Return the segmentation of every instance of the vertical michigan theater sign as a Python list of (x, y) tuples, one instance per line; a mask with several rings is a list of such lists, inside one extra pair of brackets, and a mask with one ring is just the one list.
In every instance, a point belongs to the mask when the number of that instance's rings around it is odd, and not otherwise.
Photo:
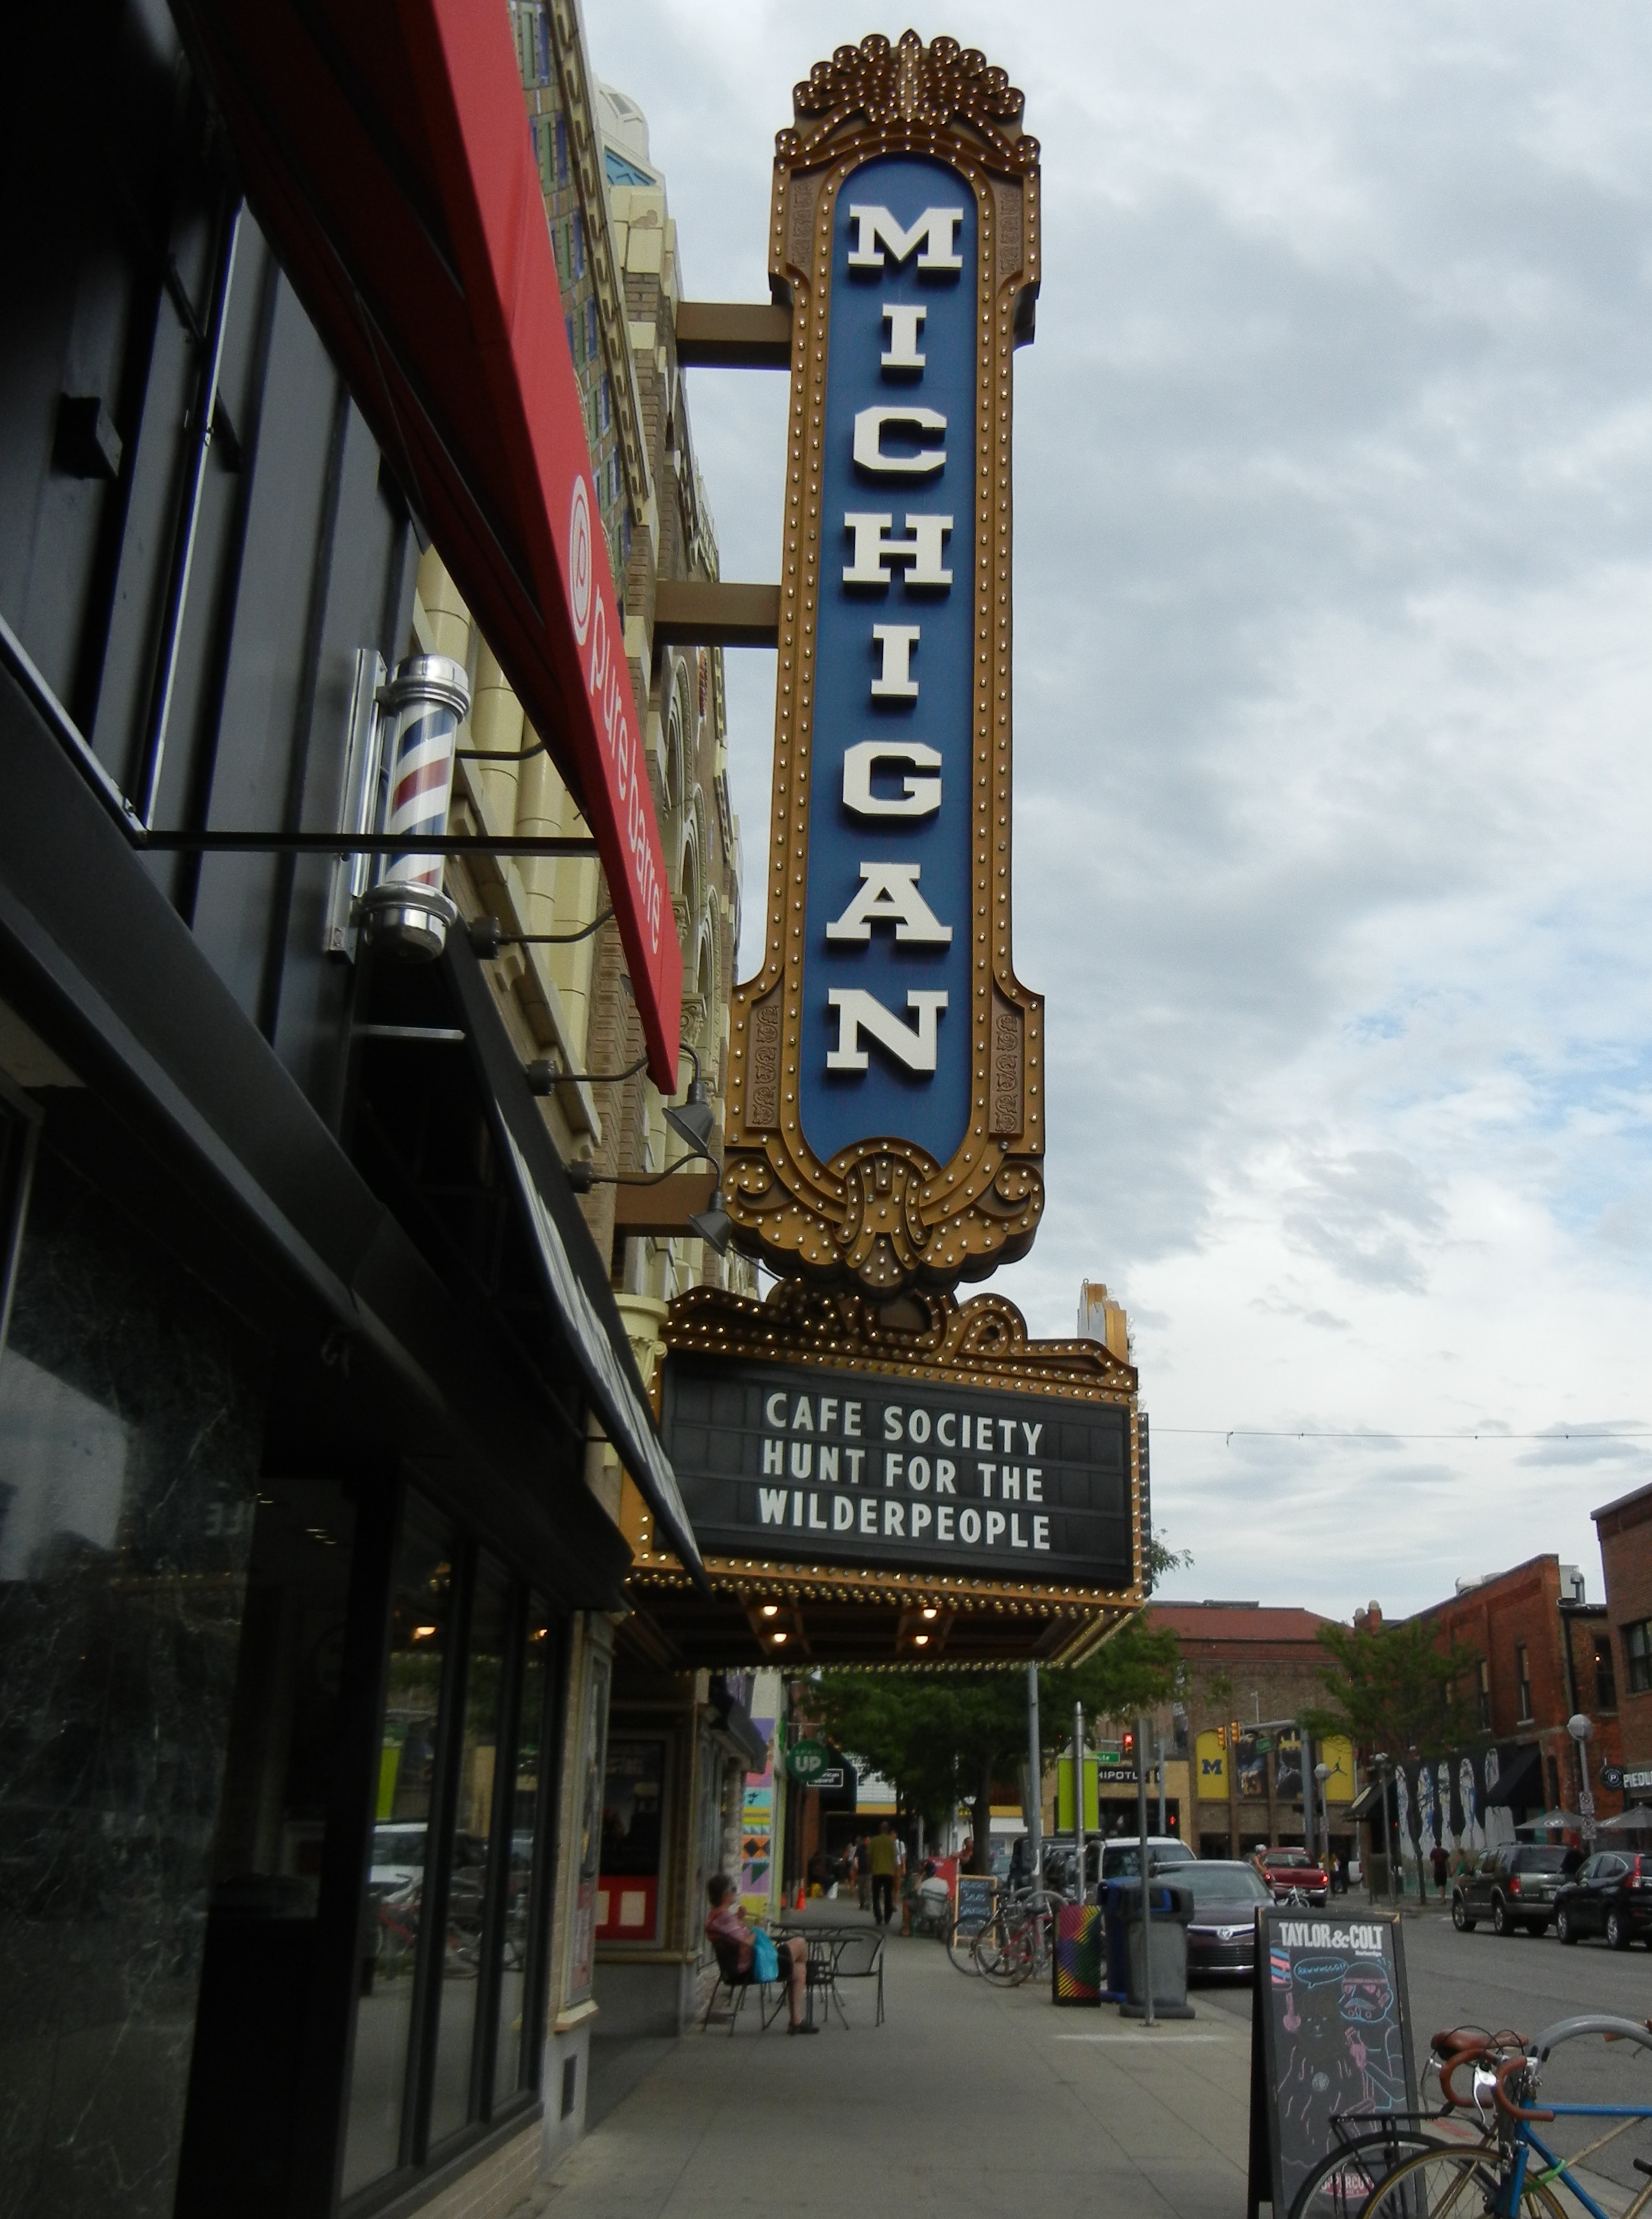
[(1020, 128), (1022, 96), (977, 53), (910, 34), (838, 49), (796, 92), (797, 124), (777, 141), (770, 282), (792, 301), (792, 384), (780, 619), (767, 936), (763, 971), (735, 993), (725, 1194), (741, 1234), (778, 1269), (887, 1291), (983, 1277), (1029, 1246), (1042, 1205), (1041, 1003), (1015, 978), (1010, 928), (1012, 351), (1030, 335), (1038, 274), (1038, 147)]

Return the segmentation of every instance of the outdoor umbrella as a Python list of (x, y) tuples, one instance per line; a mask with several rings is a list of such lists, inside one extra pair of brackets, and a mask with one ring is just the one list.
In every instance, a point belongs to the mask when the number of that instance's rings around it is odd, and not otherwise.
[(1562, 1808), (1517, 1824), (1516, 1832), (1581, 1829), (1584, 1823), (1581, 1815)]
[(1627, 1809), (1620, 1815), (1603, 1822), (1603, 1829), (1623, 1830), (1652, 1833), (1652, 1806), (1635, 1806)]

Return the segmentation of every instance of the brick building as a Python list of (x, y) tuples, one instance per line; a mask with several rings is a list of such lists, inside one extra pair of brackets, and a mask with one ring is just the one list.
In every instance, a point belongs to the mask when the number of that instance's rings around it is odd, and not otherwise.
[(1602, 1557), (1609, 1650), (1617, 1690), (1624, 1800), (1630, 1804), (1652, 1801), (1652, 1487), (1643, 1487), (1593, 1512)]
[(1499, 1750), (1498, 1778), (1487, 1788), (1517, 1823), (1543, 1810), (1577, 1809), (1585, 1785), (1567, 1720), (1581, 1712), (1594, 1722), (1588, 1757), (1591, 1785), (1600, 1816), (1609, 1816), (1622, 1806), (1618, 1793), (1601, 1787), (1601, 1769), (1620, 1762), (1616, 1670), (1606, 1606), (1587, 1602), (1582, 1572), (1545, 1553), (1497, 1575), (1459, 1584), (1455, 1595), (1419, 1614), (1435, 1623), (1443, 1644), (1463, 1644), (1478, 1658), (1466, 1694), (1480, 1731)]
[[(1187, 1759), (1193, 1792), (1183, 1823), (1184, 1837), (1205, 1855), (1239, 1855), (1261, 1844), (1301, 1843), (1304, 1838), (1301, 1750), (1289, 1724), (1327, 1700), (1321, 1672), (1329, 1660), (1319, 1640), (1320, 1630), (1332, 1622), (1305, 1608), (1265, 1607), (1251, 1602), (1154, 1602), (1150, 1622), (1176, 1632), (1187, 1676), (1175, 1738)], [(1353, 1847), (1353, 1829), (1345, 1814), (1357, 1788), (1353, 1750), (1344, 1742), (1326, 1744), (1323, 1757), (1332, 1768), (1326, 1792), (1332, 1843), (1346, 1856)]]

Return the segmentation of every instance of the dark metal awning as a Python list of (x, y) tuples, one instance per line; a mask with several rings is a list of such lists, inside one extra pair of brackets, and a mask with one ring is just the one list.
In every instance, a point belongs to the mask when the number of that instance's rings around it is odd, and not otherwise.
[(469, 1046), (558, 1325), (612, 1444), (688, 1569), (700, 1574), (700, 1556), (673, 1467), (662, 1447), (610, 1284), (512, 1044), (504, 1029), (479, 960), (463, 937), (452, 935), (442, 960), (460, 1005)]
[(1380, 1777), (1368, 1782), (1346, 1808), (1346, 1818), (1355, 1821), (1362, 1820), (1377, 1812), (1382, 1806), (1385, 1786), (1385, 1781)]
[(537, 730), (548, 744), (595, 837), (607, 877), (656, 1085), (674, 1091), (682, 964), (590, 466), (585, 425), (505, 0), (174, 0), (180, 23), (226, 126), (252, 204)]

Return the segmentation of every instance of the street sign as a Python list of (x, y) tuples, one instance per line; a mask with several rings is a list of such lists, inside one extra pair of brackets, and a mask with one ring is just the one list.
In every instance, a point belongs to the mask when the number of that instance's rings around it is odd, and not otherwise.
[(819, 1785), (829, 1764), (829, 1753), (825, 1744), (813, 1740), (804, 1740), (794, 1744), (786, 1753), (786, 1768), (791, 1777), (801, 1786)]
[(1022, 96), (977, 53), (908, 34), (841, 47), (796, 92), (796, 125), (778, 141), (769, 277), (792, 307), (792, 406), (779, 655), (767, 943), (761, 973), (734, 991), (724, 1197), (742, 1237), (781, 1269), (889, 1291), (916, 1283), (946, 1288), (1026, 1252), (1043, 1206), (1042, 1004), (1014, 973), (1009, 903), (1012, 349), (1029, 338), (1039, 275), (1038, 145), (1021, 129)]
[(1624, 1783), (1624, 1774), (1622, 1767), (1613, 1764), (1606, 1764), (1600, 1768), (1599, 1777), (1603, 1787), (1615, 1792), (1621, 1791)]
[(673, 1351), (665, 1364), (661, 1432), (703, 1552), (926, 1569), (1128, 1588), (1133, 1571), (1129, 1411), (1122, 1403), (1052, 1399), (916, 1377), (702, 1358)]

